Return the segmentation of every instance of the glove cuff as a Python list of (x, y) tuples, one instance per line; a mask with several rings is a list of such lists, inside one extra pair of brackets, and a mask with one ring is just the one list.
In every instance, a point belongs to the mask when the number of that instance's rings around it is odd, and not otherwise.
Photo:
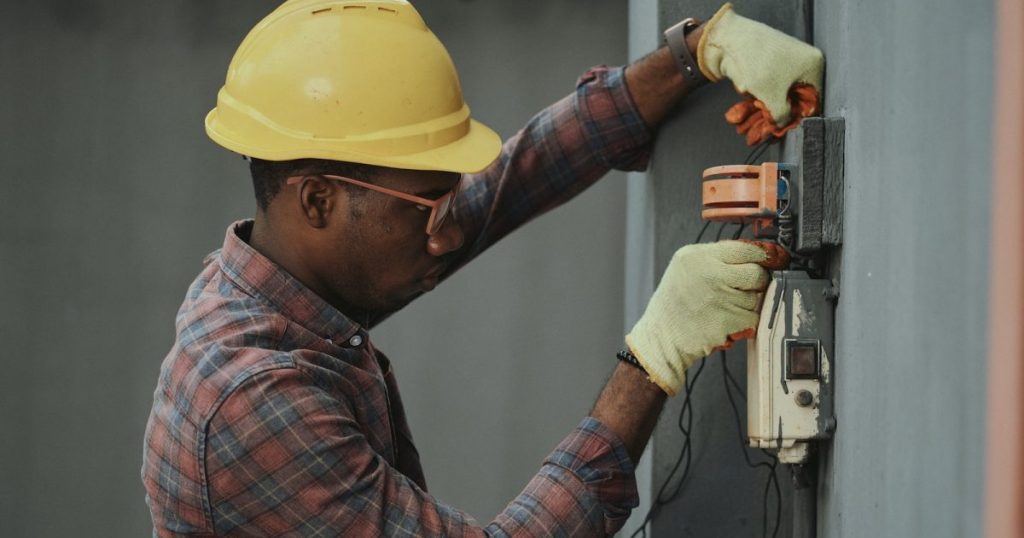
[(677, 372), (667, 360), (648, 344), (653, 344), (653, 342), (648, 342), (641, 338), (636, 338), (637, 327), (634, 331), (625, 337), (627, 348), (647, 373), (650, 381), (654, 383), (669, 396), (674, 396), (680, 391), (685, 374), (686, 363), (681, 372)]
[(706, 78), (715, 83), (725, 77), (721, 72), (721, 65), (724, 55), (722, 48), (712, 42), (714, 34), (719, 31), (723, 25), (728, 26), (729, 20), (737, 16), (734, 11), (732, 3), (727, 1), (704, 26), (704, 31), (698, 44), (697, 57), (700, 69)]

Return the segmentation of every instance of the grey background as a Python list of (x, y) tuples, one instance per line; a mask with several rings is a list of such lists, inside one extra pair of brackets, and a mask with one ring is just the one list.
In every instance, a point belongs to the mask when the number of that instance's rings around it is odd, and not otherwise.
[[(0, 383), (0, 536), (144, 536), (150, 528), (139, 475), (143, 431), (160, 362), (172, 343), (175, 312), (204, 255), (219, 246), (229, 222), (252, 214), (254, 206), (245, 163), (206, 139), (201, 120), (212, 105), (234, 49), (251, 26), (276, 5), (274, 1), (238, 0), (153, 2), (52, 0), (0, 3), (0, 331), (4, 349)], [(621, 346), (625, 179), (615, 173), (568, 206), (539, 219), (376, 330), (373, 339), (393, 360), (433, 493), (487, 521), (526, 484), (544, 457), (588, 411)], [(592, 64), (626, 61), (626, 3), (617, 0), (575, 1), (431, 0), (416, 3), (426, 21), (447, 45), (459, 69), (467, 100), (478, 118), (508, 137), (536, 111), (572, 90), (576, 77)]]
[[(985, 365), (990, 176), (993, 5), (985, 1), (863, 2), (820, 0), (813, 2), (814, 41), (827, 55), (825, 115), (846, 117), (845, 241), (838, 270), (842, 293), (837, 310), (836, 372), (838, 431), (824, 458), (819, 493), (819, 535), (833, 537), (980, 536), (983, 480)], [(694, 471), (680, 498), (654, 523), (656, 536), (760, 536), (763, 475), (753, 479), (743, 469), (720, 377), (703, 377), (721, 368), (708, 368), (694, 391), (698, 420), (694, 437)], [(652, 261), (629, 261), (630, 267), (648, 262), (658, 275), (676, 246), (693, 240), (698, 224), (700, 170), (710, 165), (740, 163), (747, 154), (719, 117), (733, 97), (715, 87), (690, 100), (659, 137), (645, 200), (630, 200), (630, 208), (654, 207), (655, 248)], [(647, 33), (687, 13), (708, 17), (718, 2), (659, 0), (657, 14), (631, 3), (631, 14), (647, 14)], [(786, 13), (804, 6), (804, 2), (737, 1), (737, 10), (799, 34), (801, 18)], [(666, 416), (655, 435), (652, 486), (659, 487), (680, 449), (680, 437)], [(742, 353), (734, 351), (727, 362), (734, 373), (744, 373)], [(674, 416), (681, 401), (673, 401), (667, 413)], [(784, 486), (789, 473), (779, 469)]]

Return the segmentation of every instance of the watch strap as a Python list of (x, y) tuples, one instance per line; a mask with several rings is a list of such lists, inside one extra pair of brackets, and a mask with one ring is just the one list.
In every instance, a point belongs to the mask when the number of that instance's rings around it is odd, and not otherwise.
[(688, 31), (699, 26), (693, 18), (687, 18), (666, 30), (663, 35), (677, 65), (684, 78), (688, 90), (693, 90), (710, 82), (700, 69), (698, 64), (686, 44), (686, 35)]

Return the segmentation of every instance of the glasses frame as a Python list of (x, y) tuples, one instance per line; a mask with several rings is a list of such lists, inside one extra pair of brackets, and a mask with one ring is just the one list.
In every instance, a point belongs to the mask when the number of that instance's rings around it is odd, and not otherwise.
[(453, 202), (459, 191), (461, 184), (461, 177), (449, 192), (435, 199), (424, 198), (407, 193), (383, 187), (355, 179), (342, 176), (326, 174), (307, 174), (288, 177), (285, 183), (289, 185), (300, 183), (304, 178), (315, 176), (352, 184), (371, 190), (392, 196), (423, 206), (432, 208), (427, 221), (426, 233), (431, 236), (436, 234), (442, 227), (447, 216), (453, 212), (454, 204)]

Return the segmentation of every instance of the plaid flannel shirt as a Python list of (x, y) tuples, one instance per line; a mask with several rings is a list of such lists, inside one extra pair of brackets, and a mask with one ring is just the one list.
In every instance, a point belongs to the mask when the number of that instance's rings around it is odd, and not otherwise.
[[(229, 227), (222, 249), (208, 256), (206, 266), (190, 288), (176, 319), (176, 341), (162, 366), (146, 431), (142, 476), (156, 536), (243, 536), (504, 536), (607, 535), (619, 529), (638, 502), (633, 467), (620, 440), (600, 422), (588, 416), (552, 452), (523, 491), (485, 528), (465, 513), (429, 495), (389, 360), (371, 344), (367, 328), (352, 321), (245, 243), (253, 223), (244, 220)], [(449, 273), (531, 218), (570, 199), (612, 169), (639, 169), (647, 164), (651, 136), (633, 105), (623, 80), (623, 69), (598, 67), (584, 74), (575, 92), (536, 115), (525, 128), (505, 143), (500, 158), (486, 171), (466, 177), (454, 212), (466, 235), (466, 245)]]

